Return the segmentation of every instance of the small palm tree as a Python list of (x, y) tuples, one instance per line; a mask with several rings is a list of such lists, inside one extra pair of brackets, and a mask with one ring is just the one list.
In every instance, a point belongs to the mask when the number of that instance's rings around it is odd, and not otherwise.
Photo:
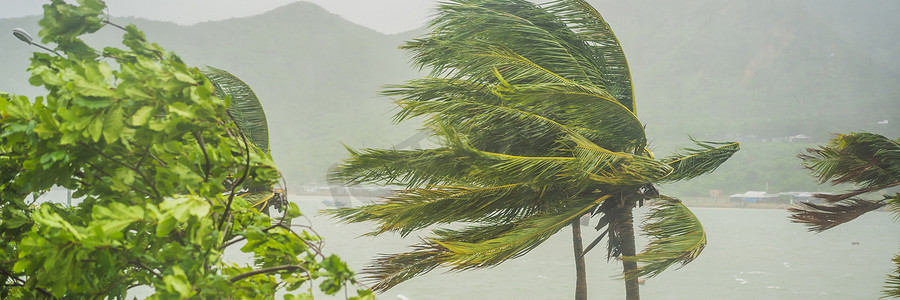
[[(431, 149), (349, 149), (351, 157), (330, 174), (332, 180), (348, 184), (371, 183), (406, 186), (381, 202), (367, 206), (329, 211), (338, 219), (348, 222), (378, 222), (374, 235), (395, 231), (403, 235), (435, 225), (432, 234), (408, 252), (381, 256), (364, 272), (374, 283), (374, 290), (383, 290), (439, 267), (462, 270), (490, 267), (527, 253), (566, 226), (573, 225), (576, 260), (583, 257), (577, 221), (586, 214), (600, 218), (596, 228), (603, 231), (588, 250), (605, 237), (608, 241), (607, 255), (622, 258), (628, 299), (638, 299), (637, 277), (655, 275), (674, 264), (691, 262), (707, 243), (702, 225), (679, 200), (660, 195), (653, 185), (692, 178), (712, 171), (739, 149), (738, 143), (695, 142), (698, 146), (659, 160), (648, 150), (644, 127), (636, 115), (630, 73), (622, 48), (606, 22), (585, 0), (559, 0), (540, 6), (524, 0), (457, 0), (441, 5), (428, 36), (408, 42), (402, 47), (414, 53), (418, 67), (431, 69), (431, 76), (388, 88), (383, 94), (395, 97), (401, 109), (395, 116), (397, 122), (420, 116), (439, 146)], [(635, 251), (632, 209), (647, 200), (655, 200), (648, 221), (642, 228), (654, 239), (641, 255)], [(583, 272), (579, 272), (577, 297), (586, 297)], [(452, 223), (468, 225), (458, 230), (440, 226)]]
[[(887, 206), (896, 213), (900, 214), (900, 193), (885, 195), (879, 200), (865, 200), (856, 197), (861, 195), (900, 186), (900, 139), (893, 140), (877, 134), (862, 132), (836, 135), (827, 146), (806, 149), (808, 154), (798, 155), (804, 165), (823, 183), (829, 182), (834, 185), (848, 183), (857, 185), (856, 189), (840, 194), (818, 194), (814, 196), (825, 200), (824, 204), (802, 202), (788, 209), (793, 213), (789, 218), (794, 222), (808, 225), (811, 232), (821, 232), (852, 220), (868, 212)], [(887, 297), (900, 297), (900, 253), (893, 260), (897, 267), (894, 274), (890, 275), (883, 293)]]

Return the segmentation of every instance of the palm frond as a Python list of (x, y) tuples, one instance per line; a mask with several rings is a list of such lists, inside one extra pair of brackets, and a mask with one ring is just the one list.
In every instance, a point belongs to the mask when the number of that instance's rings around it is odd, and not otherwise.
[(215, 88), (217, 96), (224, 99), (228, 95), (231, 99), (231, 105), (228, 110), (231, 115), (236, 121), (237, 125), (253, 144), (265, 152), (269, 152), (269, 136), (266, 117), (262, 105), (250, 86), (237, 77), (227, 71), (208, 66), (201, 71), (208, 78)]
[(614, 33), (597, 10), (584, 0), (559, 0), (549, 3), (545, 6), (549, 12), (559, 17), (577, 37), (592, 48), (589, 61), (593, 62), (601, 75), (599, 86), (605, 87), (618, 101), (635, 114), (636, 108), (631, 75), (624, 51)]
[(270, 201), (274, 198), (275, 194), (273, 190), (264, 190), (260, 191), (250, 192), (240, 195), (244, 200), (249, 202), (251, 207), (257, 209), (257, 211), (260, 211), (268, 205)]
[(795, 223), (802, 223), (809, 226), (809, 231), (818, 232), (824, 231), (850, 221), (866, 213), (880, 208), (886, 205), (886, 201), (876, 201), (857, 199), (848, 199), (839, 202), (827, 204), (816, 204), (808, 202), (803, 202), (787, 208), (792, 214), (789, 218)]
[(888, 278), (885, 283), (885, 286), (882, 292), (884, 298), (892, 297), (895, 298), (900, 298), (900, 254), (897, 254), (892, 260), (895, 266), (893, 273), (888, 275)]
[(595, 208), (610, 196), (606, 195), (596, 199), (585, 198), (568, 203), (564, 203), (558, 211), (543, 213), (527, 217), (513, 223), (513, 226), (503, 233), (498, 234), (494, 233), (489, 239), (476, 241), (457, 239), (460, 237), (469, 235), (446, 229), (439, 237), (431, 240), (447, 249), (450, 254), (446, 258), (446, 265), (451, 266), (452, 270), (464, 270), (488, 267), (499, 264), (509, 259), (515, 258), (525, 254), (542, 243), (551, 236), (587, 212)]
[(543, 116), (552, 119), (570, 128), (581, 128), (590, 132), (592, 142), (614, 150), (620, 150), (644, 146), (646, 139), (643, 125), (638, 119), (636, 115), (603, 90), (576, 84), (566, 84), (548, 83), (516, 86), (512, 85), (508, 87), (498, 86), (497, 93), (501, 95), (508, 106), (527, 111), (538, 112)]
[(677, 199), (661, 196), (651, 206), (651, 211), (642, 227), (646, 235), (650, 237), (650, 242), (644, 251), (633, 257), (621, 257), (625, 260), (638, 262), (641, 266), (633, 272), (625, 274), (626, 279), (635, 278), (645, 276), (653, 277), (659, 274), (671, 266), (678, 264), (685, 266), (699, 256), (707, 242), (706, 235), (702, 225), (695, 215)]
[(523, 217), (557, 206), (566, 199), (567, 195), (563, 191), (549, 190), (538, 191), (520, 184), (504, 186), (475, 188), (459, 187), (433, 187), (429, 189), (411, 189), (400, 191), (380, 202), (362, 207), (344, 208), (324, 211), (340, 221), (351, 223), (370, 221), (378, 223), (377, 228), (369, 235), (376, 235), (388, 232), (397, 232), (403, 237), (412, 232), (432, 225), (456, 222), (495, 223), (512, 222)]
[[(485, 72), (485, 64), (478, 62), (486, 57), (482, 54), (490, 54), (496, 51), (467, 51), (472, 48), (491, 49), (474, 43), (489, 43), (497, 49), (506, 48), (546, 70), (569, 80), (581, 82), (589, 82), (589, 78), (570, 42), (574, 39), (561, 36), (566, 26), (543, 9), (527, 1), (514, 1), (450, 1), (440, 6), (438, 16), (431, 22), (432, 34), (428, 37), (410, 42), (404, 48), (412, 50), (416, 53), (416, 62), (421, 66), (431, 67), (434, 74), (445, 74), (452, 73), (458, 76), (480, 76), (486, 80), (492, 80)], [(524, 82), (510, 81), (514, 84), (533, 82), (529, 80)]]
[(435, 243), (426, 241), (422, 243), (412, 246), (412, 251), (396, 254), (384, 254), (380, 255), (371, 263), (361, 271), (362, 281), (369, 284), (372, 290), (378, 292), (382, 292), (417, 276), (427, 273), (441, 265), (448, 255), (447, 250), (441, 246)]
[(583, 147), (579, 146), (573, 151), (574, 155), (578, 160), (581, 170), (586, 173), (589, 179), (602, 184), (617, 186), (630, 186), (653, 182), (665, 177), (673, 171), (667, 164), (641, 156), (618, 152), (614, 152), (598, 147)]
[(402, 150), (390, 149), (368, 149), (356, 150), (347, 148), (350, 157), (346, 159), (335, 169), (331, 170), (327, 177), (329, 181), (352, 185), (366, 182), (387, 185), (403, 185), (409, 187), (424, 185), (451, 184), (467, 181), (469, 165), (461, 162), (457, 151), (446, 147), (432, 149)]
[(735, 153), (740, 150), (740, 144), (736, 142), (731, 142), (725, 143), (700, 141), (691, 139), (700, 148), (684, 148), (677, 151), (673, 155), (661, 160), (672, 167), (674, 171), (662, 180), (666, 182), (671, 182), (690, 179), (712, 172), (731, 157)]
[(413, 246), (413, 250), (405, 253), (381, 255), (361, 272), (365, 280), (372, 283), (372, 290), (383, 291), (414, 277), (431, 271), (439, 267), (448, 267), (455, 271), (489, 267), (519, 256), (538, 246), (550, 236), (569, 224), (579, 216), (595, 207), (610, 196), (604, 196), (599, 199), (578, 201), (567, 205), (557, 213), (541, 214), (525, 218), (517, 222), (494, 224), (482, 226), (471, 226), (460, 230), (438, 229), (434, 231), (435, 237), (426, 239), (421, 243)]
[(897, 184), (900, 180), (900, 141), (891, 140), (883, 136), (876, 134), (863, 132), (838, 135), (826, 146), (815, 149), (811, 148), (807, 149), (808, 154), (802, 154), (798, 156), (806, 167), (823, 183), (830, 181), (832, 184), (849, 183), (857, 184), (864, 188), (869, 188)]

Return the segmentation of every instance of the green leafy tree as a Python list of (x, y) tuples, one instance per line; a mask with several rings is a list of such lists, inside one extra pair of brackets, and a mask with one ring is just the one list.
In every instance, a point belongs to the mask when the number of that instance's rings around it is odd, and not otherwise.
[[(0, 298), (27, 299), (56, 298), (124, 298), (130, 288), (144, 285), (156, 290), (150, 299), (203, 298), (272, 298), (277, 290), (288, 290), (287, 299), (311, 299), (315, 283), (325, 294), (334, 294), (354, 282), (354, 274), (338, 256), (322, 253), (320, 237), (295, 230), (282, 221), (302, 215), (293, 203), (277, 221), (253, 208), (250, 187), (273, 187), (281, 178), (267, 151), (254, 139), (258, 132), (254, 124), (262, 113), (231, 104), (247, 100), (237, 93), (222, 89), (200, 70), (186, 66), (178, 56), (149, 41), (133, 24), (123, 27), (110, 23), (103, 14), (105, 3), (97, 0), (79, 0), (77, 6), (56, 0), (44, 6), (44, 17), (40, 20), (42, 42), (56, 44), (57, 55), (36, 52), (32, 58), (30, 84), (46, 88), (48, 95), (34, 99), (0, 92)], [(124, 30), (123, 48), (93, 49), (80, 38), (110, 25)], [(32, 200), (55, 186), (65, 187), (84, 200), (74, 207)], [(253, 256), (252, 264), (241, 265), (223, 260), (225, 250), (245, 242), (239, 250)], [(362, 289), (355, 298), (371, 298), (371, 293)], [(251, 120), (249, 127), (242, 123), (242, 116)]]
[[(379, 256), (365, 272), (379, 292), (441, 266), (456, 271), (489, 267), (528, 253), (562, 228), (573, 224), (586, 214), (599, 218), (596, 229), (603, 231), (586, 251), (606, 237), (608, 257), (621, 257), (629, 300), (638, 298), (638, 277), (658, 274), (674, 264), (691, 262), (707, 243), (701, 223), (679, 200), (658, 194), (654, 184), (686, 180), (712, 171), (739, 149), (738, 143), (697, 142), (698, 146), (658, 160), (648, 149), (643, 126), (636, 115), (629, 69), (618, 40), (598, 12), (585, 1), (571, 0), (553, 1), (540, 6), (527, 1), (501, 0), (458, 0), (441, 5), (428, 36), (408, 42), (402, 47), (413, 52), (417, 66), (431, 71), (430, 76), (388, 88), (384, 93), (397, 99), (400, 110), (395, 117), (398, 122), (418, 117), (433, 134), (437, 148), (408, 150), (386, 149), (350, 150), (350, 157), (331, 174), (331, 179), (349, 184), (372, 183), (406, 186), (378, 204), (330, 211), (336, 218), (348, 222), (377, 222), (373, 235), (394, 231), (404, 236), (431, 226), (438, 226), (409, 252)], [(635, 251), (632, 209), (646, 200), (654, 200), (648, 222), (642, 227), (653, 240), (641, 255)], [(578, 233), (574, 238), (576, 260), (583, 256)], [(577, 297), (587, 297), (582, 286), (576, 290)], [(464, 224), (450, 229), (441, 225)]]
[[(861, 133), (840, 134), (833, 138), (828, 145), (817, 148), (808, 148), (806, 154), (798, 155), (805, 165), (823, 184), (829, 182), (834, 185), (843, 184), (855, 184), (856, 188), (845, 193), (835, 194), (816, 194), (817, 198), (824, 199), (825, 203), (820, 204), (803, 202), (788, 209), (793, 213), (789, 218), (794, 222), (808, 225), (811, 232), (821, 232), (850, 221), (868, 212), (887, 206), (896, 214), (900, 214), (900, 193), (888, 194), (879, 200), (864, 200), (857, 196), (900, 186), (900, 139), (893, 140), (878, 134), (859, 132)], [(897, 268), (889, 277), (883, 292), (885, 297), (900, 297), (900, 253), (892, 259)]]

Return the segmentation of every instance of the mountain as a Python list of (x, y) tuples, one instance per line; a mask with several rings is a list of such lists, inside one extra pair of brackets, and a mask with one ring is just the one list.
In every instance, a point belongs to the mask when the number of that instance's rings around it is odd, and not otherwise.
[[(208, 65), (230, 71), (249, 84), (261, 100), (269, 121), (273, 157), (290, 183), (323, 182), (326, 169), (346, 155), (342, 143), (352, 147), (388, 147), (401, 142), (415, 133), (415, 125), (396, 126), (391, 123), (393, 104), (387, 99), (376, 97), (381, 85), (415, 78), (416, 74), (409, 66), (406, 52), (397, 49), (403, 40), (412, 39), (412, 34), (386, 35), (349, 22), (311, 3), (297, 2), (257, 16), (183, 26), (171, 23), (129, 18), (112, 18), (115, 24), (135, 23), (153, 41), (178, 54), (189, 65), (199, 66)], [(27, 86), (27, 59), (33, 49), (10, 37), (0, 39), (0, 48), (13, 50), (0, 57), (0, 68), (13, 71), (0, 78), (0, 90), (38, 96), (41, 90)], [(86, 40), (96, 48), (121, 42), (122, 31), (107, 27)], [(37, 17), (11, 19), (0, 19), (0, 28), (22, 27), (37, 36)]]
[[(900, 136), (900, 21), (892, 13), (900, 10), (900, 2), (879, 0), (852, 3), (838, 0), (748, 1), (679, 0), (675, 1), (642, 0), (628, 1), (598, 0), (591, 2), (606, 18), (623, 44), (631, 66), (640, 117), (656, 152), (665, 154), (672, 146), (684, 146), (689, 133), (699, 139), (757, 142), (788, 141), (782, 137), (804, 134), (817, 144), (826, 141), (831, 133), (866, 130), (894, 137)], [(313, 4), (299, 2), (260, 15), (184, 26), (141, 19), (112, 18), (118, 24), (136, 23), (151, 40), (176, 53), (192, 66), (210, 65), (230, 71), (251, 85), (262, 101), (269, 120), (273, 156), (291, 184), (322, 183), (326, 170), (347, 154), (341, 143), (354, 147), (390, 147), (418, 137), (415, 124), (394, 125), (390, 121), (395, 105), (376, 95), (381, 86), (422, 76), (410, 67), (408, 54), (396, 49), (402, 42), (424, 33), (423, 29), (389, 36), (344, 20)], [(31, 95), (40, 95), (40, 90), (27, 86), (27, 59), (33, 49), (8, 36), (0, 39), (0, 70), (0, 90)], [(37, 17), (0, 19), (0, 31), (21, 27), (37, 35)], [(117, 44), (123, 32), (108, 26), (89, 41), (97, 46)], [(742, 151), (734, 159), (749, 164), (719, 171), (745, 172), (761, 154)], [(754, 170), (760, 182), (780, 181), (767, 176), (779, 170)], [(797, 162), (785, 176), (806, 176)], [(744, 148), (752, 152), (764, 145)]]
[[(741, 1), (688, 0), (676, 1), (603, 1), (591, 1), (604, 14), (621, 41), (631, 64), (640, 118), (646, 123), (650, 137), (664, 141), (690, 133), (699, 138), (766, 139), (805, 134), (819, 141), (825, 141), (830, 133), (854, 130), (870, 130), (896, 136), (900, 135), (897, 116), (900, 109), (900, 22), (891, 12), (900, 11), (900, 2), (878, 1), (855, 3), (833, 0), (779, 1), (775, 0)], [(890, 125), (882, 126), (877, 123), (888, 119)]]

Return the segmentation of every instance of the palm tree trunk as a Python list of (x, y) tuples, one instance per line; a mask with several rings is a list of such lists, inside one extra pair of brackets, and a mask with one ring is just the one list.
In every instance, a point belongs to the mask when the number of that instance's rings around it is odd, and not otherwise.
[[(623, 256), (636, 256), (635, 235), (633, 224), (633, 214), (632, 212), (633, 206), (630, 202), (626, 204), (623, 210), (623, 221), (619, 224), (619, 236), (622, 240), (620, 245)], [(630, 280), (625, 280), (626, 300), (640, 300), (638, 277)], [(623, 264), (623, 270), (625, 274), (633, 272), (637, 269), (637, 262), (622, 260)]]
[(581, 222), (579, 218), (572, 222), (573, 244), (575, 260), (576, 274), (575, 300), (587, 300), (587, 288), (585, 264), (583, 253), (583, 246), (581, 234)]

